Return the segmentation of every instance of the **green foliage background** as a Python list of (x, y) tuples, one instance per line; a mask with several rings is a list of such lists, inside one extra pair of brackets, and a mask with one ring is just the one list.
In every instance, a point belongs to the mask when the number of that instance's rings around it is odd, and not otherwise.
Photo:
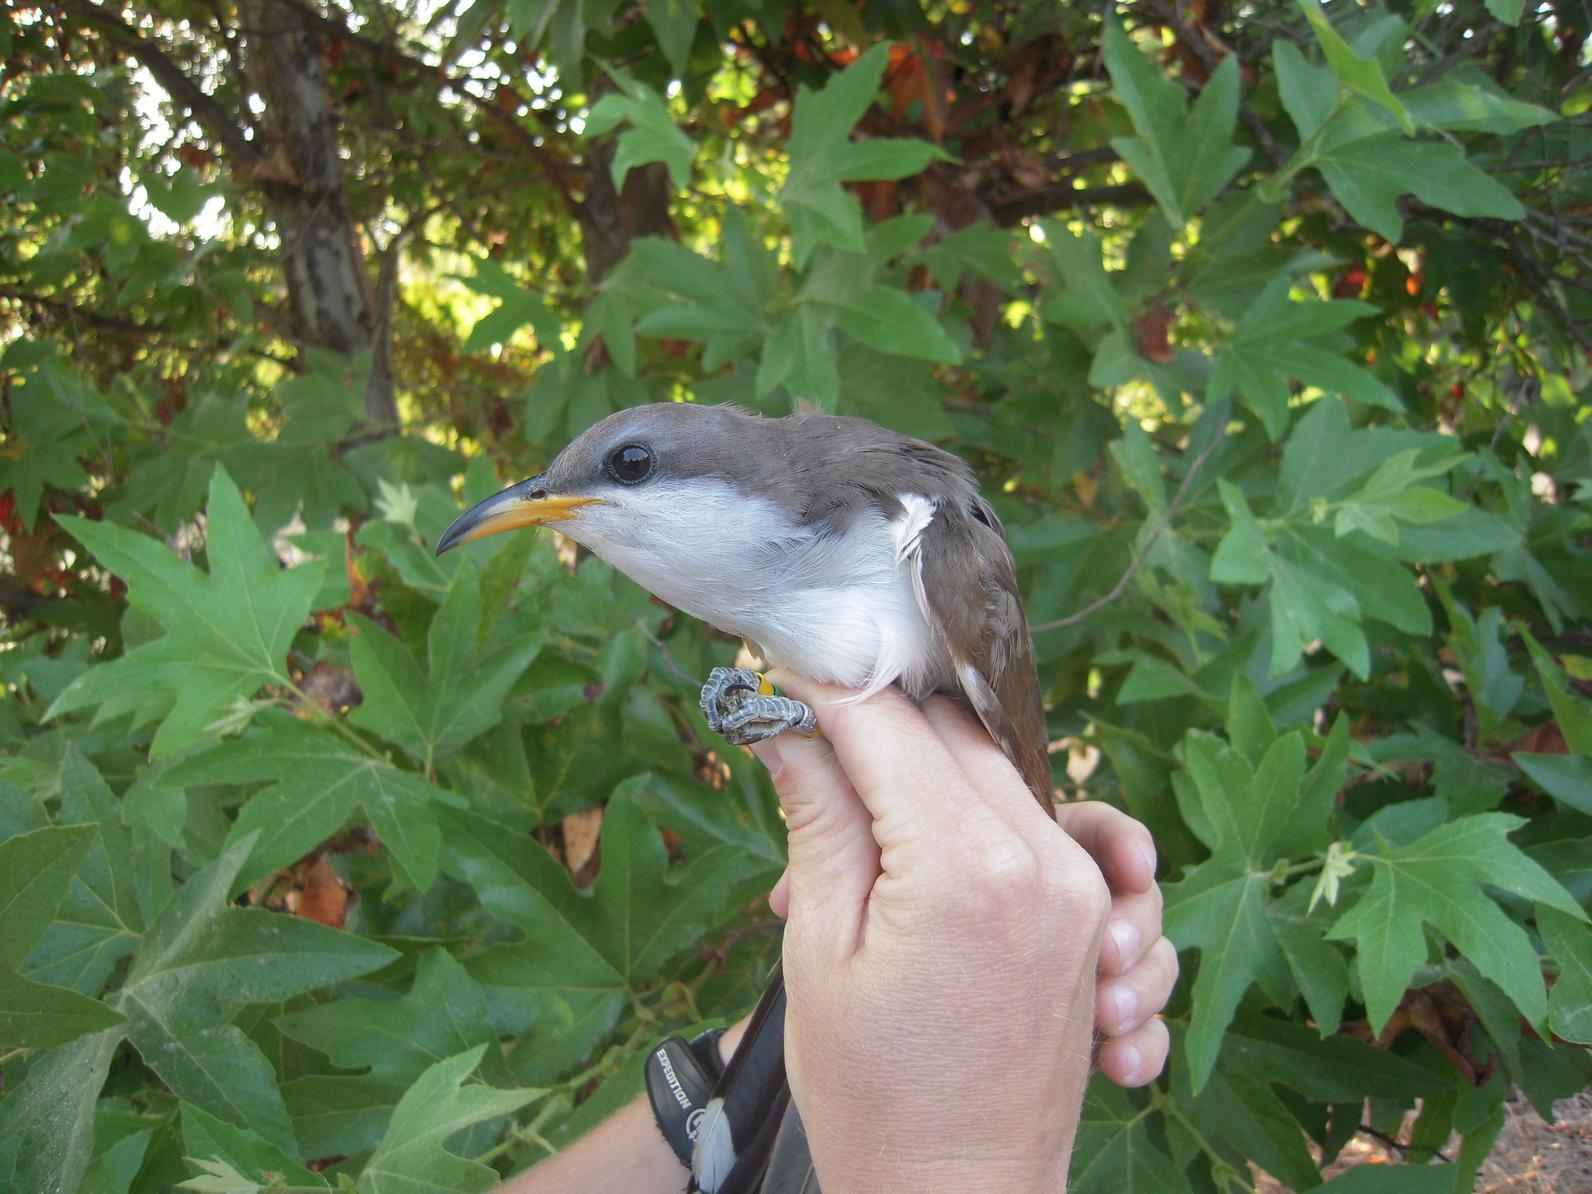
[[(974, 462), (1012, 535), (1041, 660), (1060, 783), (1131, 810), (1159, 839), (1168, 931), (1183, 953), (1169, 1073), (1142, 1093), (1095, 1084), (1076, 1149), (1077, 1191), (1248, 1189), (1256, 1166), (1301, 1190), (1361, 1127), (1391, 1133), (1417, 1104), (1403, 1165), (1337, 1179), (1341, 1190), (1467, 1190), (1517, 1085), (1541, 1109), (1592, 1080), (1592, 762), (1588, 247), (1592, 240), (1585, 10), (1559, 2), (1128, 5), (577, 0), (148, 2), (121, 8), (82, 2), (11, 7), (0, 31), (0, 342), (5, 635), (0, 653), (0, 1175), (21, 1191), (318, 1188), (478, 1190), (571, 1140), (635, 1093), (647, 1041), (745, 1012), (778, 945), (760, 896), (780, 871), (783, 834), (764, 778), (741, 752), (717, 752), (694, 714), (695, 684), (735, 648), (545, 535), (507, 536), (434, 560), (429, 548), (459, 507), (544, 464), (569, 436), (618, 406), (669, 398), (848, 411), (945, 444)], [(596, 877), (572, 855), (577, 813), (603, 808)]]

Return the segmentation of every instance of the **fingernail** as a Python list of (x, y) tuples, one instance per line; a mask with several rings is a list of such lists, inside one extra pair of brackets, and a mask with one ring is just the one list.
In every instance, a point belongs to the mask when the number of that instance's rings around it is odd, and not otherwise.
[(1117, 1050), (1118, 1056), (1123, 1068), (1123, 1079), (1125, 1084), (1132, 1085), (1139, 1081), (1144, 1062), (1142, 1054), (1137, 1047), (1130, 1045), (1120, 1045)]
[(1122, 920), (1112, 920), (1109, 925), (1109, 930), (1118, 953), (1122, 969), (1127, 969), (1137, 960), (1141, 934), (1133, 924)]
[(771, 739), (750, 744), (750, 748), (752, 752), (764, 766), (771, 776), (776, 775), (781, 767), (781, 757), (777, 748)]
[(1110, 995), (1117, 1016), (1118, 1032), (1125, 1032), (1136, 1023), (1136, 1014), (1138, 1007), (1138, 996), (1127, 986), (1114, 986)]
[(1137, 844), (1137, 848), (1146, 865), (1149, 876), (1153, 880), (1155, 876), (1157, 863), (1156, 855), (1152, 846), (1142, 841)]

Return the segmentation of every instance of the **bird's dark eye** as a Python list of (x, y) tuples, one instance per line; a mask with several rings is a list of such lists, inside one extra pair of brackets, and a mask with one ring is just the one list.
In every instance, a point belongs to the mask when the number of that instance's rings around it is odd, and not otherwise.
[(654, 462), (652, 453), (646, 448), (639, 445), (631, 444), (617, 449), (611, 453), (607, 459), (607, 467), (610, 474), (615, 480), (625, 484), (636, 484), (643, 480), (651, 473)]

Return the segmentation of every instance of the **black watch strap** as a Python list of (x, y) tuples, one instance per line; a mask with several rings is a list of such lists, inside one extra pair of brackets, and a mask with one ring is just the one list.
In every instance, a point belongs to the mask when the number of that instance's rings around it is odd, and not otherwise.
[(684, 1165), (690, 1166), (694, 1141), (707, 1103), (724, 1068), (719, 1056), (718, 1045), (721, 1030), (710, 1030), (687, 1042), (679, 1036), (671, 1036), (660, 1042), (649, 1055), (645, 1070), (646, 1088), (657, 1123), (665, 1139)]

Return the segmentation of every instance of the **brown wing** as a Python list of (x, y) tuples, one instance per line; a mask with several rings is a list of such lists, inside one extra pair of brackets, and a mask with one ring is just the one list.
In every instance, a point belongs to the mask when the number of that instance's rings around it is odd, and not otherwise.
[(1014, 563), (998, 519), (982, 499), (974, 496), (962, 510), (942, 505), (922, 534), (918, 555), (921, 585), (918, 595), (927, 617), (948, 646), (961, 692), (997, 743), (1001, 745), (1047, 813), (1052, 811), (1053, 791), (1048, 752), (1048, 735), (1031, 638), (1018, 594)]

